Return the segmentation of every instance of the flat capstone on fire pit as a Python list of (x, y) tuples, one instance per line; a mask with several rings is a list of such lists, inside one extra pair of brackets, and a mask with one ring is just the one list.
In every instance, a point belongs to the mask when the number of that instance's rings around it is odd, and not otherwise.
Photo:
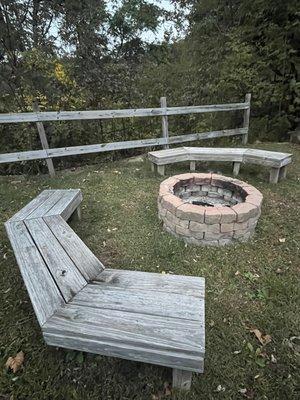
[(187, 243), (199, 245), (212, 245), (216, 246), (229, 244), (238, 241), (247, 241), (254, 233), (261, 211), (263, 196), (256, 188), (245, 182), (225, 176), (209, 173), (187, 173), (168, 178), (160, 184), (158, 200), (158, 213), (165, 229), (170, 233), (182, 239)]

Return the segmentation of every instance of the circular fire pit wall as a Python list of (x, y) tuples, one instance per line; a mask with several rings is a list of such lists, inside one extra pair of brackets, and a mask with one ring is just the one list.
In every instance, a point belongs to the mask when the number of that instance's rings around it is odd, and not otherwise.
[(158, 208), (159, 218), (163, 221), (164, 229), (188, 243), (199, 245), (225, 245), (237, 241), (246, 241), (253, 235), (261, 210), (263, 196), (257, 189), (247, 183), (221, 175), (197, 173), (186, 173), (169, 178), (161, 182), (158, 200)]

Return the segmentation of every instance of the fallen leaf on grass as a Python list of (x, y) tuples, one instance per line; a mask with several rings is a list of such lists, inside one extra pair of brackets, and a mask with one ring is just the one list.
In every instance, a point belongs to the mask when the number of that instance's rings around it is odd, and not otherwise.
[(271, 342), (272, 340), (271, 336), (267, 334), (262, 334), (260, 330), (256, 328), (250, 328), (250, 332), (254, 334), (259, 341), (263, 346)]
[(15, 357), (9, 357), (6, 362), (5, 367), (6, 365), (6, 368), (10, 369), (15, 373), (21, 368), (24, 361), (24, 355), (23, 351), (19, 351)]
[(152, 400), (160, 400), (168, 396), (171, 396), (172, 394), (172, 390), (170, 384), (167, 382), (165, 382), (163, 391), (160, 391), (156, 394), (152, 394), (151, 397)]
[(172, 394), (172, 389), (169, 383), (167, 382), (165, 382), (164, 385), (164, 395), (167, 396), (171, 396)]
[(279, 238), (279, 242), (281, 243), (285, 243), (286, 239), (284, 238)]
[(249, 389), (243, 388), (239, 390), (239, 393), (246, 397), (248, 399), (253, 399), (254, 397), (254, 393), (253, 389)]
[(296, 355), (300, 355), (300, 336), (293, 336), (288, 339), (284, 339), (283, 342), (283, 344), (286, 344), (291, 350), (295, 352)]
[(277, 360), (276, 358), (272, 353), (271, 355), (271, 362), (275, 364), (276, 362), (277, 364)]

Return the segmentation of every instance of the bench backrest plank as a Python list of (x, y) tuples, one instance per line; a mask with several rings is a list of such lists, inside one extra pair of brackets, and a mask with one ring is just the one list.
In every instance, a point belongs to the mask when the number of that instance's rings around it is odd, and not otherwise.
[(104, 269), (103, 265), (92, 252), (85, 244), (74, 232), (66, 222), (59, 216), (50, 216), (48, 217), (44, 217), (44, 220), (52, 232), (64, 249), (68, 255), (72, 260), (86, 280), (89, 281), (97, 277)]
[(64, 300), (45, 263), (25, 225), (21, 220), (16, 222), (7, 222), (5, 225), (7, 233), (12, 245), (16, 259), (18, 264), (36, 315), (40, 325), (43, 325), (58, 309), (64, 305)]
[(67, 302), (80, 290), (87, 284), (87, 282), (77, 268), (64, 249), (53, 234), (44, 220), (40, 218), (38, 219), (28, 219), (24, 221), (26, 226), (46, 264), (53, 278), (65, 300)]

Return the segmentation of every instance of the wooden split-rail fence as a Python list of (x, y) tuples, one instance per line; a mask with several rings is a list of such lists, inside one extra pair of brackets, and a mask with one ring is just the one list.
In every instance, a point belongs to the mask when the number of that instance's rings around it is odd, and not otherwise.
[[(160, 108), (125, 109), (115, 110), (70, 111), (45, 112), (40, 110), (36, 102), (33, 107), (34, 112), (18, 113), (10, 113), (0, 114), (0, 124), (9, 123), (36, 123), (42, 147), (42, 150), (34, 150), (0, 154), (0, 163), (7, 163), (42, 159), (46, 160), (47, 165), (50, 176), (55, 176), (55, 171), (52, 159), (56, 157), (60, 157), (93, 153), (97, 153), (116, 150), (158, 146), (162, 146), (166, 149), (169, 145), (199, 140), (230, 136), (241, 135), (243, 144), (247, 144), (249, 126), (251, 94), (246, 94), (245, 98), (245, 102), (239, 103), (196, 106), (167, 107), (167, 102), (165, 96), (160, 99)], [(56, 121), (87, 120), (96, 120), (122, 118), (143, 117), (162, 117), (162, 137), (154, 138), (87, 145), (56, 148), (49, 148), (48, 142), (44, 127), (43, 122)], [(168, 121), (168, 116), (183, 115), (185, 114), (235, 111), (238, 110), (244, 110), (243, 126), (239, 128), (187, 134), (174, 136), (169, 136)]]

